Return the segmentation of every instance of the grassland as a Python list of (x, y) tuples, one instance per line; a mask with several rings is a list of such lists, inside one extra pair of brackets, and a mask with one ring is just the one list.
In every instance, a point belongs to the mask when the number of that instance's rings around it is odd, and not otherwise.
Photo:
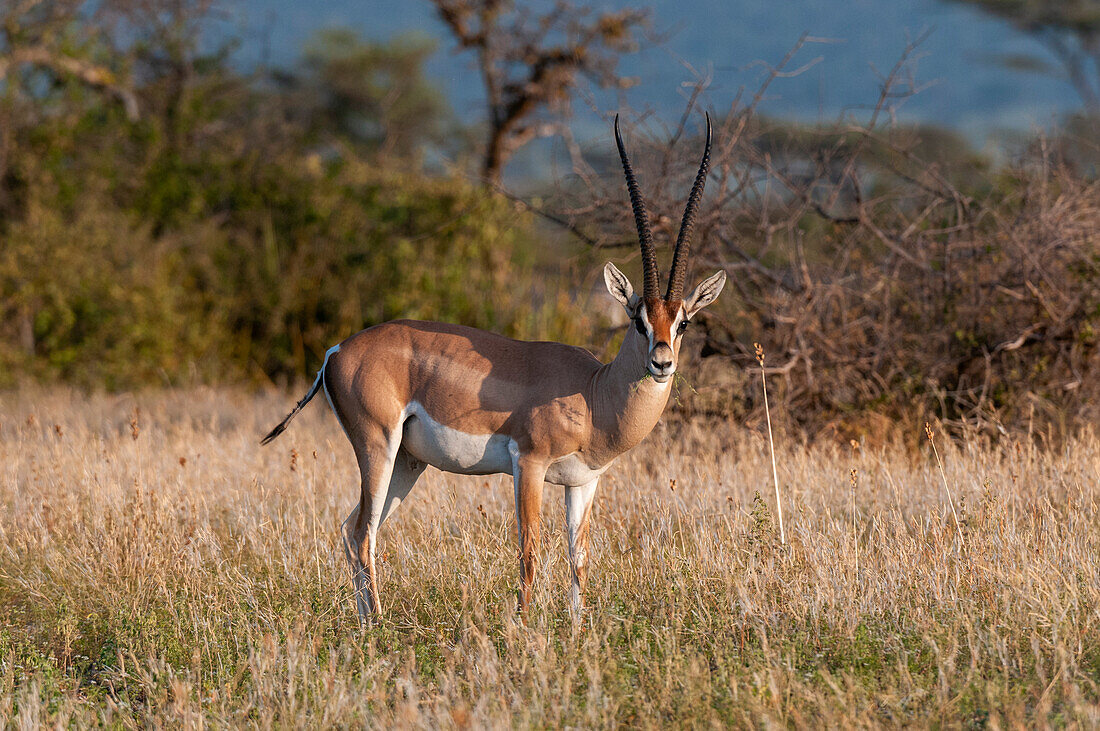
[(331, 415), (313, 405), (280, 441), (262, 450), (256, 440), (289, 407), (289, 397), (191, 389), (137, 397), (28, 392), (0, 395), (0, 717), (6, 725), (200, 726), (602, 726), (606, 725), (995, 726), (1042, 725), (1096, 727), (1100, 722), (1100, 441), (1087, 435), (1052, 454), (1007, 441), (996, 447), (939, 445), (959, 522), (948, 510), (943, 482), (931, 456), (886, 449), (780, 446), (778, 457), (789, 546), (778, 544), (766, 441), (757, 433), (730, 425), (664, 425), (605, 475), (595, 509), (590, 611), (579, 626), (568, 617), (560, 489), (549, 488), (544, 517), (547, 541), (535, 608), (524, 625), (515, 618), (516, 566), (510, 486), (504, 477), (464, 478), (428, 471), (404, 508), (383, 528), (382, 569), (386, 622), (361, 633), (336, 530), (355, 500), (358, 479), (349, 447)]

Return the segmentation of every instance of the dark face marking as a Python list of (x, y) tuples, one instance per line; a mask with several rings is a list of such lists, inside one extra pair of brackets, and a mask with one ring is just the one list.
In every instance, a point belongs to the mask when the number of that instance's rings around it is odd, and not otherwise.
[[(682, 307), (682, 301), (678, 300), (670, 302), (659, 299), (645, 300), (644, 315), (652, 332), (652, 340), (649, 355), (649, 369), (651, 374), (661, 382), (670, 378), (676, 367), (677, 348), (682, 327), (677, 326), (677, 332), (672, 332), (673, 325)], [(648, 336), (641, 326), (641, 313), (638, 319), (639, 331)]]

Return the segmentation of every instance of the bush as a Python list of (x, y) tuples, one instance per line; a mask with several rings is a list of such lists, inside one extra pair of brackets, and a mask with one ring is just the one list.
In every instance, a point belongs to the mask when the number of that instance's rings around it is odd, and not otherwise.
[(182, 374), (189, 360), (202, 351), (206, 335), (188, 315), (187, 294), (174, 281), (173, 256), (143, 228), (131, 226), (124, 213), (89, 205), (70, 221), (52, 210), (36, 210), (31, 217), (10, 227), (0, 252), (0, 382), (7, 386), (18, 375), (116, 388), (126, 384), (156, 382)]
[[(536, 284), (530, 249), (538, 240), (531, 222), (509, 203), (461, 181), (379, 169), (353, 157), (323, 165), (318, 156), (287, 153), (277, 159), (226, 162), (212, 154), (198, 164), (154, 167), (132, 210), (126, 210), (101, 191), (81, 192), (68, 206), (56, 205), (56, 195), (30, 205), (27, 219), (8, 226), (0, 259), (0, 362), (6, 382), (21, 375), (115, 388), (188, 380), (289, 379), (312, 372), (327, 348), (363, 327), (397, 317), (439, 319), (482, 327), (518, 337), (576, 336), (545, 324), (577, 322), (573, 317), (549, 318), (537, 311), (535, 297), (567, 310), (570, 305), (544, 284)], [(156, 215), (141, 208), (169, 197), (164, 191), (200, 191), (199, 201), (176, 207), (177, 214), (154, 235)]]

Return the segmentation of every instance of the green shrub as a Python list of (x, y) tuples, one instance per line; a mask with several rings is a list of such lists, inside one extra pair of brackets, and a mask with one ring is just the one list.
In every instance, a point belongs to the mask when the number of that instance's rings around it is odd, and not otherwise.
[[(568, 311), (569, 301), (536, 280), (530, 249), (537, 240), (532, 223), (510, 203), (462, 181), (380, 169), (353, 158), (325, 165), (314, 155), (288, 153), (279, 158), (244, 162), (212, 155), (202, 163), (174, 166), (170, 175), (154, 165), (128, 211), (104, 192), (86, 191), (63, 207), (49, 194), (29, 207), (27, 219), (7, 227), (0, 256), (0, 378), (9, 383), (20, 375), (114, 388), (188, 380), (288, 379), (311, 373), (327, 348), (365, 326), (400, 317), (446, 320), (490, 329), (518, 337), (577, 337), (564, 329), (577, 318), (536, 313), (534, 297)], [(155, 236), (156, 214), (143, 208), (150, 200), (165, 201), (169, 190), (202, 192)]]
[(186, 293), (174, 283), (174, 258), (163, 243), (151, 239), (146, 229), (131, 226), (125, 213), (89, 204), (71, 221), (52, 210), (35, 210), (29, 218), (10, 227), (0, 248), (0, 312), (4, 323), (0, 329), (0, 385), (7, 385), (18, 375), (67, 380), (84, 385), (100, 384), (110, 388), (137, 382), (156, 382), (183, 373), (188, 360), (204, 349), (204, 334), (189, 318)]

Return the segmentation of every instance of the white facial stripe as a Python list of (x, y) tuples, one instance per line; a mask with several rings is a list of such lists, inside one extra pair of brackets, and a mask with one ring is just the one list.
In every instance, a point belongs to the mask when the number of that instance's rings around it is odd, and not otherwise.
[(681, 334), (678, 329), (680, 324), (686, 319), (683, 306), (681, 306), (677, 313), (677, 315), (672, 324), (671, 333), (673, 339), (679, 338)]
[(648, 351), (652, 353), (654, 346), (654, 331), (648, 316), (648, 311), (643, 304), (643, 311), (645, 314), (644, 321), (646, 326), (648, 343)]

